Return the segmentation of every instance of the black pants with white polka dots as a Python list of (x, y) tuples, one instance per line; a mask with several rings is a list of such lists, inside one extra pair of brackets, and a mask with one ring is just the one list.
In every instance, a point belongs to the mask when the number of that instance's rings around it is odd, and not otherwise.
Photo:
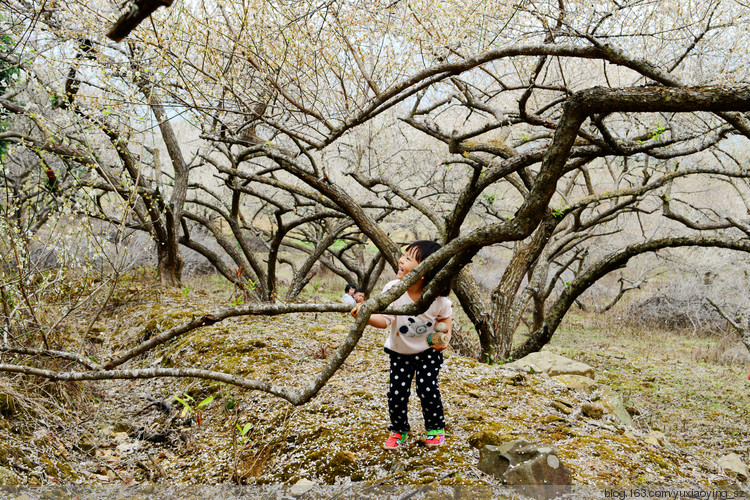
[(420, 353), (411, 355), (400, 354), (389, 349), (384, 349), (390, 355), (390, 382), (388, 394), (389, 411), (391, 423), (389, 428), (392, 432), (405, 433), (410, 431), (410, 426), (408, 420), (408, 403), (411, 391), (412, 378), (416, 380), (416, 386), (417, 394), (420, 399), (426, 431), (443, 429), (445, 425), (443, 406), (438, 385), (438, 376), (443, 360), (443, 353), (430, 348)]

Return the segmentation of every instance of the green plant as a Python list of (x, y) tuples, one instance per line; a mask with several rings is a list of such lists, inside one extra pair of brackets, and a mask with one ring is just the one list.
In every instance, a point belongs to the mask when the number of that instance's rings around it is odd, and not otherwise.
[(244, 300), (242, 296), (239, 296), (237, 297), (231, 301), (231, 305), (234, 307), (238, 307), (242, 305), (244, 302)]
[(248, 440), (247, 433), (252, 429), (253, 425), (250, 421), (243, 426), (238, 423), (237, 422), (236, 427), (239, 432), (239, 437), (238, 441), (244, 445)]
[[(235, 426), (238, 432), (237, 434), (233, 434), (232, 439), (232, 446), (234, 458), (233, 465), (234, 470), (232, 476), (233, 480), (240, 484), (241, 481), (238, 472), (238, 468), (239, 462), (244, 451), (248, 450), (250, 448), (248, 432), (253, 428), (253, 424), (250, 422), (244, 424), (244, 426), (240, 425), (239, 421), (235, 420)], [(237, 419), (239, 418), (239, 410), (236, 415)]]
[[(485, 354), (486, 358), (485, 362), (490, 365), (496, 364), (495, 363), (495, 359), (494, 355), (490, 352)], [(494, 345), (490, 345), (489, 347), (491, 351), (494, 350), (495, 346)]]
[(213, 400), (215, 396), (210, 396), (204, 399), (193, 408), (190, 402), (194, 404), (197, 402), (188, 394), (186, 392), (182, 398), (173, 395), (173, 398), (183, 405), (183, 409), (180, 415), (180, 418), (184, 418), (193, 414), (196, 413), (196, 419), (199, 426), (202, 420), (202, 414), (201, 409), (209, 405)]
[(566, 211), (570, 209), (570, 207), (566, 205), (559, 208), (557, 209), (552, 212), (553, 217), (557, 218), (561, 218), (565, 216), (566, 215)]
[(191, 290), (189, 286), (186, 286), (181, 289), (181, 293), (183, 296), (187, 296), (190, 292)]
[(660, 125), (650, 133), (646, 139), (642, 140), (638, 140), (637, 142), (642, 144), (650, 140), (653, 140), (657, 142), (661, 140), (661, 137), (666, 130), (666, 127)]

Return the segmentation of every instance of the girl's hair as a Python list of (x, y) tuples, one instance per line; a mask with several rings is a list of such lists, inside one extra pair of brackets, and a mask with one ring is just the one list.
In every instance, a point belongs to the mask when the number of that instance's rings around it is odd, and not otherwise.
[[(405, 249), (405, 253), (411, 251), (419, 263), (440, 249), (441, 245), (436, 242), (428, 240), (420, 240), (411, 244)], [(448, 260), (444, 260), (428, 272), (424, 277), (424, 286), (426, 287), (432, 280), (443, 268)], [(452, 283), (449, 281), (439, 292), (439, 296), (448, 296), (451, 291), (451, 287)]]

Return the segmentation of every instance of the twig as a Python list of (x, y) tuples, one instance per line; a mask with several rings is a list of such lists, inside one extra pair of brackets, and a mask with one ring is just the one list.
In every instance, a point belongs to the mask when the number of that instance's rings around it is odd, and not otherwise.
[(112, 278), (112, 284), (106, 298), (89, 322), (85, 331), (81, 338), (81, 340), (77, 350), (78, 354), (82, 354), (85, 346), (85, 343), (95, 323), (96, 323), (112, 297), (118, 284), (119, 276), (119, 272), (116, 270), (114, 275)]
[(26, 348), (20, 347), (0, 346), (0, 352), (5, 353), (47, 357), (54, 358), (64, 359), (78, 363), (89, 369), (94, 370), (99, 367), (98, 363), (92, 361), (80, 355), (73, 353), (62, 351), (44, 349)]
[(726, 321), (730, 323), (731, 326), (739, 332), (741, 336), (744, 336), (746, 329), (740, 325), (728, 315), (724, 311), (724, 310), (710, 299), (711, 298), (706, 297), (707, 302), (714, 307), (718, 314), (723, 317)]
[[(8, 337), (12, 328), (11, 319), (11, 313), (9, 309), (8, 303), (8, 299), (5, 285), (3, 283), (0, 287), (0, 301), (2, 301), (3, 307), (3, 312), (6, 324), (6, 328), (3, 329), (3, 345), (8, 345)], [(0, 266), (0, 273), (4, 274), (2, 270), (2, 266)]]
[[(33, 307), (28, 296), (26, 288), (23, 283), (23, 272), (18, 251), (12, 229), (8, 233), (10, 244), (13, 250), (15, 259), (16, 266), (19, 276), (18, 285), (25, 302), (29, 310), (29, 312), (35, 325), (41, 334), (43, 339), (44, 347), (49, 349), (49, 345), (46, 333), (40, 324), (37, 318)], [(6, 224), (11, 227), (7, 214), (5, 216)]]

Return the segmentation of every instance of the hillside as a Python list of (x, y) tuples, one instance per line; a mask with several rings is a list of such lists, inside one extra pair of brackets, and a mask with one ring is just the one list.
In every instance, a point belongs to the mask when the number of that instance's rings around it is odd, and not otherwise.
[[(574, 484), (598, 486), (652, 484), (687, 485), (734, 484), (747, 479), (719, 467), (718, 458), (734, 452), (747, 461), (750, 436), (747, 366), (742, 363), (721, 364), (722, 356), (708, 356), (722, 347), (719, 341), (656, 331), (630, 331), (609, 325), (607, 319), (575, 315), (546, 349), (594, 367), (597, 381), (617, 391), (632, 417), (633, 426), (624, 426), (610, 414), (591, 419), (579, 410), (591, 397), (543, 373), (522, 374), (497, 365), (489, 366), (449, 351), (440, 381), (448, 419), (446, 446), (432, 451), (420, 443), (421, 413), (415, 396), (409, 409), (415, 433), (405, 449), (393, 454), (380, 448), (387, 434), (387, 359), (382, 350), (383, 331), (370, 329), (341, 370), (311, 403), (298, 408), (264, 393), (252, 393), (222, 384), (187, 380), (128, 380), (64, 386), (18, 377), (1, 379), (3, 392), (0, 432), (0, 484), (213, 484), (237, 481), (243, 484), (293, 484), (303, 478), (319, 484), (493, 484), (493, 479), (477, 469), (478, 443), (515, 439), (556, 446), (561, 461), (571, 469)], [(173, 341), (133, 364), (140, 366), (192, 366), (227, 371), (296, 387), (312, 377), (345, 334), (350, 317), (340, 314), (305, 314), (292, 317), (244, 318), (225, 321)], [(162, 329), (210, 310), (209, 303), (219, 296), (215, 289), (198, 287), (185, 293), (145, 289), (108, 311), (97, 338), (101, 357), (135, 343), (157, 327)], [(210, 397), (214, 398), (199, 409), (198, 404)]]

